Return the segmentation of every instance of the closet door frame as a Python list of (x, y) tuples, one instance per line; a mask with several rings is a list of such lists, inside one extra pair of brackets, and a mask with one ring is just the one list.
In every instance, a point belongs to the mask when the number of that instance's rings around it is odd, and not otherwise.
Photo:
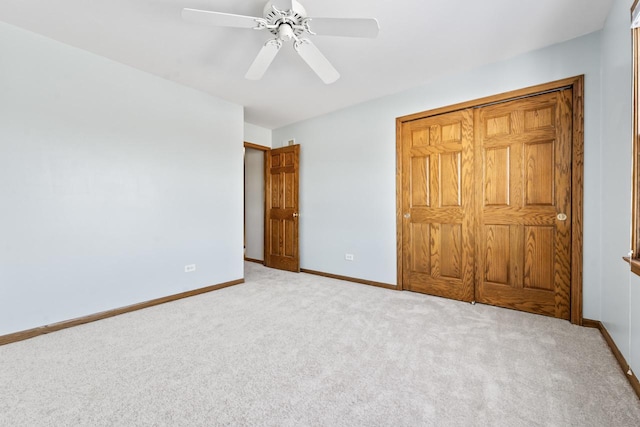
[(584, 75), (578, 76), (495, 95), (457, 104), (400, 117), (396, 119), (396, 198), (397, 270), (397, 289), (403, 290), (403, 230), (402, 179), (403, 169), (402, 135), (401, 131), (403, 123), (465, 109), (482, 107), (488, 105), (536, 95), (565, 88), (572, 88), (573, 101), (572, 144), (572, 172), (571, 196), (572, 200), (571, 271), (570, 311), (570, 320), (572, 324), (582, 325), (583, 297), (583, 248), (584, 174)]

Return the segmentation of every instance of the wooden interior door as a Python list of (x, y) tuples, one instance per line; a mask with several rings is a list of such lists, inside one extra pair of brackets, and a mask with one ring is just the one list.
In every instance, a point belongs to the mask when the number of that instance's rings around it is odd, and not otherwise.
[(468, 109), (403, 123), (401, 128), (402, 158), (401, 192), (403, 264), (402, 269), (402, 281), (404, 289), (422, 292), (454, 299), (469, 301), (473, 299), (474, 248), (473, 235), (473, 111)]
[(475, 111), (475, 158), (477, 210), (476, 301), (569, 320), (570, 313), (572, 208), (571, 204), (572, 138), (572, 91), (568, 89), (480, 108)]
[(265, 266), (290, 271), (299, 272), (300, 267), (299, 252), (299, 232), (298, 228), (299, 208), (298, 194), (299, 190), (299, 161), (300, 145), (295, 145), (266, 151), (266, 181), (265, 190), (266, 194), (265, 227)]

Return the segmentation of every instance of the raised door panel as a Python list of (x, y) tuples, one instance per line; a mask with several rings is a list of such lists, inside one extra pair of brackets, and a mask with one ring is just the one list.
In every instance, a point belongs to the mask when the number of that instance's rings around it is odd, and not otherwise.
[(459, 207), (461, 204), (461, 192), (462, 192), (460, 179), (461, 177), (461, 151), (452, 152), (440, 154), (439, 158), (440, 186), (439, 190), (440, 198), (440, 207)]
[(410, 229), (411, 233), (410, 237), (411, 245), (411, 271), (420, 274), (430, 275), (432, 263), (431, 260), (431, 249), (430, 245), (431, 239), (431, 225), (427, 223), (416, 223), (410, 225)]
[(484, 185), (484, 202), (485, 206), (508, 206), (510, 202), (509, 192), (510, 186), (509, 166), (510, 162), (510, 146), (499, 147), (489, 148), (484, 151), (485, 176)]
[(411, 173), (410, 203), (412, 207), (426, 207), (430, 206), (430, 160), (430, 156), (416, 156), (411, 159)]
[(283, 207), (282, 202), (283, 193), (282, 178), (281, 174), (269, 174), (270, 196), (270, 205), (272, 209), (279, 209)]
[(539, 289), (554, 292), (554, 284), (555, 232), (554, 227), (543, 227), (538, 226), (532, 227), (529, 226), (525, 228), (525, 235), (524, 288)]
[(538, 141), (524, 145), (525, 183), (525, 205), (530, 206), (540, 206), (542, 205), (553, 206), (555, 198), (555, 181), (554, 177), (555, 165), (555, 141)]
[(440, 273), (442, 277), (462, 280), (462, 259), (463, 255), (462, 240), (462, 228), (461, 224), (442, 224), (439, 226), (440, 242)]
[(484, 226), (484, 270), (482, 273), (482, 279), (487, 282), (503, 285), (509, 285), (509, 258), (511, 245), (510, 238), (510, 227), (507, 225), (488, 224)]
[(268, 225), (271, 232), (271, 237), (269, 240), (269, 247), (267, 253), (269, 256), (273, 256), (278, 257), (283, 255), (283, 245), (281, 240), (283, 233), (281, 230), (282, 221), (278, 219), (270, 219)]

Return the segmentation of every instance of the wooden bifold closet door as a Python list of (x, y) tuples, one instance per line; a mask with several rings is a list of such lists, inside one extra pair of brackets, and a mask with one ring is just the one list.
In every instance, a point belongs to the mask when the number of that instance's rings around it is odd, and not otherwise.
[(477, 254), (476, 301), (565, 319), (569, 319), (571, 251), (571, 89), (538, 96), (482, 108), (476, 110), (475, 178), (477, 201), (476, 218)]
[(572, 235), (572, 88), (560, 90), (499, 103), (440, 114), (403, 122), (400, 127), (401, 171), (400, 206), (402, 265), (401, 281), (404, 289), (466, 301), (474, 301), (567, 319), (570, 315)]
[(403, 281), (405, 289), (461, 300), (472, 301), (474, 295), (473, 274), (474, 263), (473, 216), (473, 110), (463, 110), (406, 123), (402, 132), (403, 156), (402, 194), (403, 214), (403, 245), (405, 256), (403, 260)]

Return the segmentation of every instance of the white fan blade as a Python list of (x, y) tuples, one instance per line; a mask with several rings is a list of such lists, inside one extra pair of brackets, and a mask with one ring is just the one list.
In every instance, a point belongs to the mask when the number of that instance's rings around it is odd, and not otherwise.
[(253, 62), (246, 74), (244, 78), (251, 80), (260, 80), (270, 65), (282, 46), (282, 42), (278, 39), (271, 39), (262, 48)]
[(291, 10), (293, 9), (293, 5), (292, 0), (272, 0), (270, 4), (280, 11), (286, 11)]
[(341, 76), (338, 72), (327, 59), (309, 39), (299, 39), (294, 45), (295, 49), (302, 58), (321, 79), (326, 85), (334, 82)]
[(373, 18), (321, 18), (309, 18), (309, 27), (312, 32), (319, 35), (335, 36), (354, 37), (373, 38), (377, 37), (379, 30), (379, 25), (377, 20)]
[(258, 18), (248, 16), (231, 14), (211, 11), (184, 8), (182, 12), (182, 16), (185, 20), (196, 23), (227, 27), (248, 28), (254, 28), (259, 27)]

